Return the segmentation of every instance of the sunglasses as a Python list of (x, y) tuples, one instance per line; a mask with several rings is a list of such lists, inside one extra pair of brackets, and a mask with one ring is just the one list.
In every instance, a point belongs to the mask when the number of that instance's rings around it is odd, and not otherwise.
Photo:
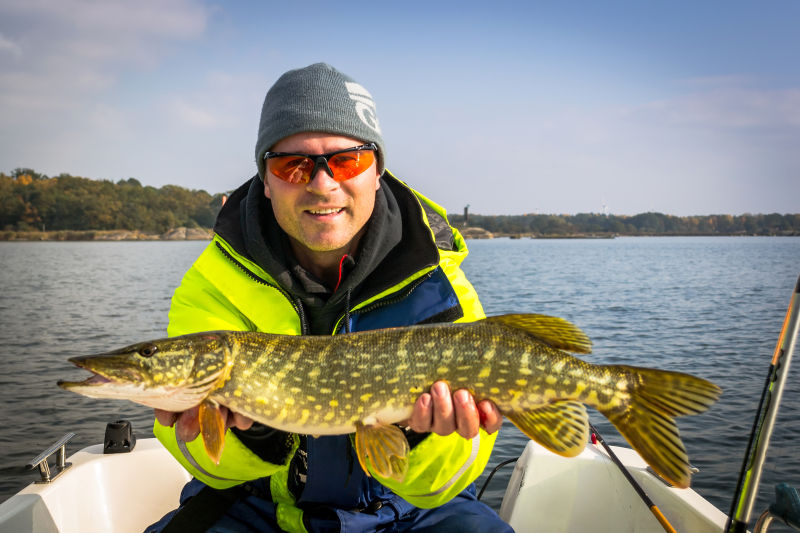
[(374, 163), (377, 146), (375, 142), (324, 154), (310, 154), (279, 152), (265, 152), (266, 169), (280, 179), (289, 183), (308, 184), (320, 168), (324, 169), (336, 182), (342, 182), (350, 179), (364, 172)]

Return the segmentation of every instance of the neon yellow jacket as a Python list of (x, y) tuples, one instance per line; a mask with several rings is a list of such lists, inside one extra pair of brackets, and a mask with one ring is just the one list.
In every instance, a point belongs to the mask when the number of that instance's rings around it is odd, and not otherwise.
[[(173, 336), (208, 330), (247, 330), (286, 334), (302, 334), (302, 311), (270, 274), (217, 234), (213, 240), (188, 271), (174, 294), (169, 315), (168, 335)], [(487, 464), (496, 436), (481, 432), (474, 440), (464, 439), (455, 433), (444, 437), (434, 434), (427, 435), (410, 452), (408, 473), (402, 483), (372, 475), (383, 485), (413, 505), (426, 508), (442, 505), (463, 490), (478, 477)], [(154, 434), (191, 474), (211, 487), (223, 489), (248, 481), (269, 476), (272, 496), (277, 505), (278, 521), (284, 529), (303, 531), (301, 512), (287, 486), (288, 466), (300, 440), (296, 435), (287, 443), (287, 453), (284, 461), (273, 463), (264, 460), (242, 443), (232, 431), (228, 431), (221, 460), (217, 465), (207, 457), (200, 438), (188, 443), (177, 442), (173, 428), (161, 426), (156, 420)], [(399, 282), (363, 301), (356, 302), (351, 311), (355, 317), (361, 311), (369, 318), (371, 309), (386, 309), (400, 295), (405, 295), (437, 276), (444, 277), (451, 286), (463, 315), (456, 321), (471, 321), (483, 318), (484, 314), (476, 293), (459, 266), (467, 255), (466, 243), (456, 228), (445, 226), (452, 243), (448, 250), (436, 246), (437, 239), (441, 242), (442, 222), (446, 223), (446, 214), (443, 208), (411, 189), (387, 172), (383, 178), (394, 194), (412, 206), (410, 212), (418, 214), (419, 220), (404, 220), (404, 224), (421, 224), (429, 229), (430, 240), (423, 245), (438, 250), (438, 263), (426, 265)], [(431, 218), (438, 229), (433, 231)]]

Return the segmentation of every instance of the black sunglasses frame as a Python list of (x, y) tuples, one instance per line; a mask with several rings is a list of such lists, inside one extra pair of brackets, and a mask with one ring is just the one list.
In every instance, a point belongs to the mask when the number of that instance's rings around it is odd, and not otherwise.
[(313, 180), (320, 167), (324, 169), (333, 179), (336, 179), (328, 163), (328, 159), (339, 154), (357, 151), (368, 150), (378, 151), (376, 143), (367, 143), (367, 144), (323, 154), (311, 154), (288, 152), (266, 152), (264, 156), (265, 161), (271, 158), (287, 156), (303, 157), (314, 161), (314, 166), (310, 174), (309, 181)]

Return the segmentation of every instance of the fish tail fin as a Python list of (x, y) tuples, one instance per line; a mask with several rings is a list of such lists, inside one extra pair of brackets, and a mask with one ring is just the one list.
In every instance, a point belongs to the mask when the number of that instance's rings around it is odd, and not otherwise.
[(702, 413), (718, 399), (722, 391), (719, 387), (707, 380), (683, 373), (633, 367), (619, 366), (618, 371), (630, 376), (629, 401), (623, 406), (598, 407), (599, 411), (611, 421), (628, 442), (657, 473), (676, 487), (687, 488), (690, 483), (690, 467), (687, 454), (674, 418), (680, 416)]

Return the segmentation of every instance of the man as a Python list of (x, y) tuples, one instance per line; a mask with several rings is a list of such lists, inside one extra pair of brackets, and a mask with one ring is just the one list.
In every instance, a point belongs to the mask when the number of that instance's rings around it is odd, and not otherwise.
[[(258, 174), (233, 193), (217, 217), (214, 240), (189, 270), (173, 296), (168, 332), (171, 336), (206, 330), (254, 330), (274, 333), (330, 335), (375, 328), (482, 318), (484, 314), (475, 292), (458, 266), (468, 251), (459, 233), (447, 223), (444, 210), (385, 171), (385, 151), (372, 97), (360, 84), (324, 63), (286, 72), (267, 93), (262, 111), (256, 148)], [(404, 429), (411, 446), (408, 473), (402, 482), (362, 472), (348, 436), (316, 437), (284, 433), (261, 425), (235, 413), (227, 413), (229, 429), (219, 464), (208, 459), (198, 435), (197, 409), (181, 413), (156, 412), (155, 435), (195, 477), (181, 493), (182, 509), (165, 517), (147, 531), (225, 530), (229, 531), (511, 531), (493, 511), (475, 499), (473, 481), (486, 466), (502, 417), (492, 402), (476, 402), (466, 390), (452, 391), (441, 381), (420, 396)]]

